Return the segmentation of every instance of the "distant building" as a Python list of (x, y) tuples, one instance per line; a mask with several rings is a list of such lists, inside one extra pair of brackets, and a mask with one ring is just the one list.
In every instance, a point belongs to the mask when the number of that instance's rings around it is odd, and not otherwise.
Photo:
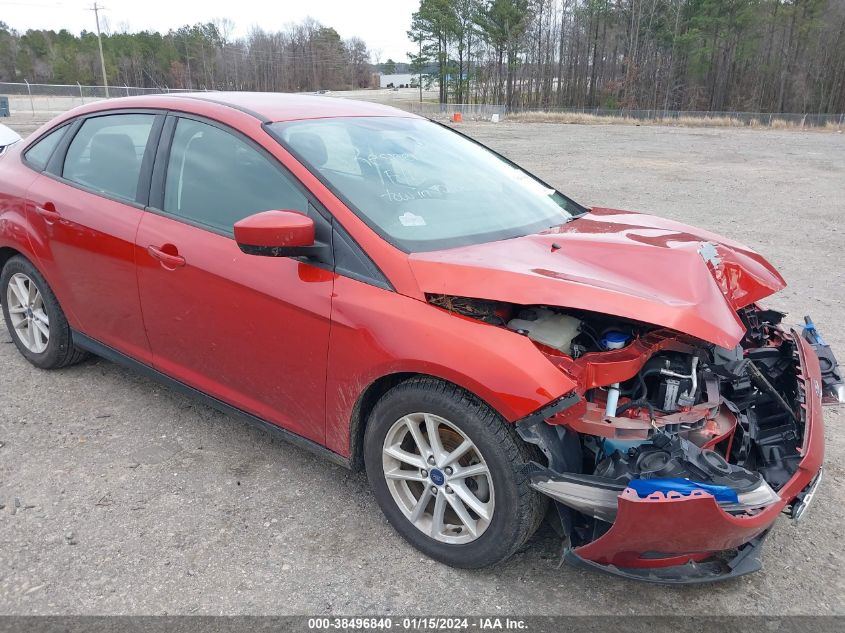
[(395, 73), (397, 74), (379, 74), (379, 87), (383, 88), (405, 86), (410, 86), (412, 80), (416, 80), (417, 75)]

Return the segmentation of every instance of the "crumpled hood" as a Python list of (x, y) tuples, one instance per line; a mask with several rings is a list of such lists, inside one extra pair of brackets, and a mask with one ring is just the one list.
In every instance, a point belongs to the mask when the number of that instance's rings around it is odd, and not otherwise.
[(540, 234), (435, 252), (412, 254), (408, 259), (422, 292), (502, 301), (525, 305), (538, 304), (584, 309), (671, 328), (726, 348), (736, 347), (746, 331), (735, 311), (779, 291), (787, 284), (765, 259), (745, 246), (709, 232), (658, 217), (617, 210), (593, 208), (587, 215)]

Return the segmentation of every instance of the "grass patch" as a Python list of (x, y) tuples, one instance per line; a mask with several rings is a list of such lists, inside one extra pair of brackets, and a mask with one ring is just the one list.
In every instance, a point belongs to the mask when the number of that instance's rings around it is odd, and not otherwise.
[(776, 118), (764, 121), (759, 118), (743, 119), (725, 116), (717, 117), (701, 117), (683, 116), (675, 118), (657, 119), (640, 119), (627, 116), (605, 116), (574, 112), (550, 112), (537, 111), (510, 114), (505, 118), (509, 121), (536, 123), (554, 123), (596, 125), (630, 125), (692, 127), (721, 127), (789, 130), (810, 130), (834, 132), (842, 131), (845, 127), (837, 122), (829, 122), (823, 126), (804, 125), (804, 120), (793, 121)]

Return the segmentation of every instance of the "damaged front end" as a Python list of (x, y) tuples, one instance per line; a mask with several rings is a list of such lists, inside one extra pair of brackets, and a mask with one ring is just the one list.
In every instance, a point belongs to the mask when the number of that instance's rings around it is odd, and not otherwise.
[(524, 466), (534, 488), (553, 499), (567, 543), (566, 558), (572, 562), (636, 579), (664, 583), (704, 582), (734, 577), (760, 569), (759, 551), (767, 532), (782, 512), (797, 520), (804, 512), (820, 480), (823, 454), (822, 402), (843, 402), (842, 371), (808, 316), (802, 328), (788, 329), (780, 324), (784, 314), (750, 305), (736, 312), (746, 331), (740, 344), (729, 350), (677, 332), (612, 316), (547, 306), (526, 307), (467, 299), (429, 297), (431, 303), (528, 336), (549, 359), (577, 382), (577, 389), (516, 424), (521, 438), (541, 449), (545, 463), (533, 462)]
[(783, 511), (797, 519), (803, 513), (820, 479), (823, 451), (820, 407), (822, 400), (842, 402), (842, 378), (837, 362), (808, 317), (801, 331), (787, 330), (779, 324), (784, 314), (751, 306), (738, 311), (747, 332), (739, 346), (729, 350), (673, 332), (630, 322), (610, 322), (608, 317), (534, 308), (533, 317), (559, 320), (573, 336), (566, 346), (550, 339), (542, 326), (533, 331), (532, 310), (507, 324), (538, 340), (551, 361), (578, 380), (580, 397), (570, 406), (547, 417), (522, 421), (516, 426), (523, 439), (540, 447), (549, 463), (528, 465), (533, 487), (555, 500), (569, 546), (565, 557), (573, 562), (637, 579), (666, 583), (699, 582), (734, 577), (760, 569), (759, 549), (768, 530)]

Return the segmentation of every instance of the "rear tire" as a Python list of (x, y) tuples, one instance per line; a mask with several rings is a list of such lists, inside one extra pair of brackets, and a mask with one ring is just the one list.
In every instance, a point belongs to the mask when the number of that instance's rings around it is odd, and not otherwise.
[[(399, 384), (384, 395), (370, 415), (364, 437), (364, 458), (367, 474), (376, 499), (389, 522), (409, 543), (430, 557), (453, 567), (478, 568), (492, 565), (510, 557), (530, 538), (541, 522), (547, 506), (545, 498), (529, 486), (529, 480), (522, 472), (522, 465), (536, 458), (531, 448), (519, 439), (513, 427), (482, 401), (457, 386), (429, 377), (418, 377)], [(430, 439), (435, 432), (441, 449), (431, 447)], [(460, 459), (449, 456), (460, 452), (458, 445), (465, 451)], [(438, 500), (445, 509), (438, 511)], [(487, 473), (472, 477), (469, 473)]]
[(3, 315), (10, 337), (22, 355), (33, 365), (42, 369), (55, 369), (78, 363), (88, 355), (84, 352), (74, 347), (70, 328), (66, 318), (53, 292), (41, 274), (28, 260), (21, 256), (15, 256), (7, 261), (0, 275), (0, 299), (2, 303)]

